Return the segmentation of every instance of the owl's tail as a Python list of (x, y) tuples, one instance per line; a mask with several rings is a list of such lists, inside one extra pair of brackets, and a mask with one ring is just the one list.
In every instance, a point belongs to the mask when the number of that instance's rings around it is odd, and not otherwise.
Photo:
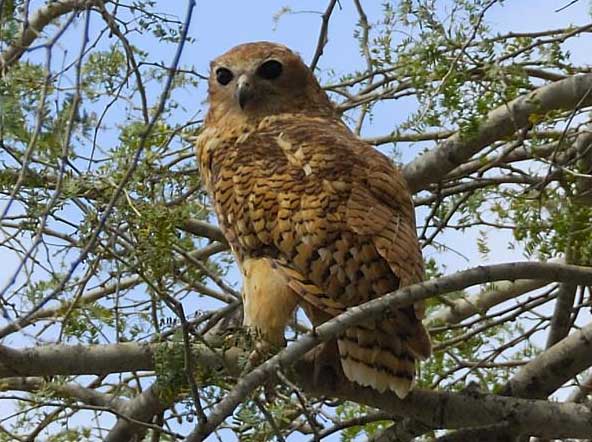
[(415, 370), (415, 359), (425, 359), (431, 355), (431, 344), (429, 336), (422, 323), (415, 316), (410, 308), (396, 311), (392, 319), (350, 328), (338, 340), (338, 344), (343, 370), (348, 379), (364, 386), (369, 386), (381, 392), (389, 389), (395, 392), (399, 398), (404, 398), (414, 386)]

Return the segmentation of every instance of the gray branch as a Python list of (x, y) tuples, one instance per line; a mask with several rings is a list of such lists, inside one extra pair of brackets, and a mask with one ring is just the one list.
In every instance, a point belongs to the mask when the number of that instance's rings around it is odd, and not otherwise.
[(545, 114), (553, 110), (570, 110), (592, 105), (592, 74), (585, 74), (570, 77), (539, 88), (504, 105), (497, 108), (490, 112), (474, 133), (464, 133), (460, 131), (440, 143), (433, 149), (425, 153), (405, 166), (403, 170), (410, 188), (414, 192), (424, 189), (431, 183), (437, 183), (451, 171), (493, 142), (511, 135), (518, 130), (529, 126), (532, 116)]
[(199, 236), (208, 238), (226, 245), (228, 244), (224, 235), (220, 229), (208, 223), (199, 220), (193, 219), (189, 219), (184, 221), (180, 227), (187, 232)]
[(131, 420), (139, 422), (148, 422), (152, 420), (153, 416), (167, 409), (171, 404), (162, 399), (159, 389), (158, 384), (153, 384), (139, 395), (128, 401), (119, 410), (121, 415), (129, 419), (118, 419), (116, 424), (111, 430), (105, 439), (105, 442), (127, 442), (135, 440), (140, 441), (144, 435), (145, 428), (138, 424), (131, 423)]
[(568, 335), (571, 324), (571, 315), (574, 303), (577, 287), (577, 285), (572, 283), (563, 283), (559, 285), (554, 311), (550, 323), (550, 328), (546, 344), (546, 348), (549, 348), (561, 340)]
[[(336, 388), (323, 384), (319, 385), (312, 383), (309, 374), (314, 369), (307, 360), (301, 360), (294, 365), (297, 380), (309, 394), (331, 396), (366, 404), (400, 416), (412, 417), (434, 428), (462, 428), (492, 425), (501, 421), (511, 420), (513, 424), (519, 422), (522, 430), (539, 436), (558, 437), (579, 437), (592, 430), (592, 417), (587, 407), (574, 404), (561, 404), (539, 400), (519, 399), (501, 396), (430, 391), (415, 391), (406, 400), (400, 400), (388, 393), (381, 394), (371, 389), (362, 388), (348, 383), (340, 384)], [(67, 352), (68, 346), (52, 346), (54, 351), (29, 353), (38, 357), (29, 363), (46, 367), (42, 371), (48, 374), (60, 374), (64, 368), (57, 367), (52, 371), (47, 368), (48, 362), (55, 362), (55, 354), (71, 361), (66, 364), (72, 366), (78, 360), (81, 366), (79, 370), (72, 370), (71, 374), (88, 374), (93, 371), (85, 367), (89, 362), (98, 360), (105, 356), (112, 362), (109, 356), (119, 351), (119, 357), (130, 362), (130, 369), (138, 368), (139, 364), (128, 358), (138, 354), (142, 346), (138, 344), (121, 344), (108, 346), (93, 346), (79, 357), (76, 352), (79, 346), (73, 346)], [(570, 336), (571, 341), (562, 348), (554, 347), (531, 363), (533, 373), (538, 372), (539, 382), (549, 382), (548, 370), (561, 374), (550, 382), (556, 385), (563, 383), (565, 379), (581, 368), (582, 364), (569, 366), (563, 365), (564, 371), (557, 370), (557, 361), (565, 358), (566, 353), (587, 355), (587, 364), (592, 356), (592, 325)], [(154, 414), (171, 406), (159, 398), (158, 386), (152, 386), (140, 395), (127, 403), (119, 404), (117, 408), (120, 413), (136, 421), (149, 421)], [(129, 440), (129, 436), (137, 433), (142, 426), (121, 422), (112, 431), (107, 440), (112, 442)], [(219, 359), (203, 346), (196, 354), (196, 361), (209, 367), (221, 368)], [(234, 357), (230, 363), (235, 365), (238, 358)]]
[(472, 296), (452, 301), (445, 306), (435, 311), (427, 317), (427, 323), (433, 323), (456, 324), (473, 315), (485, 313), (490, 308), (513, 298), (540, 288), (548, 284), (548, 281), (538, 280), (530, 280), (522, 279), (514, 281), (503, 281), (496, 283), (494, 288)]
[(34, 377), (18, 378), (4, 378), (0, 384), (0, 390), (8, 391), (12, 390), (32, 392), (36, 392), (44, 390), (58, 396), (68, 399), (73, 399), (89, 405), (93, 405), (117, 409), (125, 402), (115, 396), (107, 394), (73, 383), (69, 383), (63, 384), (47, 382), (42, 378)]
[[(333, 389), (326, 383), (314, 386), (305, 383), (309, 376), (301, 380), (306, 391), (311, 394), (321, 394), (365, 404), (399, 416), (411, 416), (434, 428), (449, 428), (486, 427), (506, 422), (528, 434), (558, 438), (563, 437), (588, 437), (592, 432), (592, 414), (586, 406), (572, 403), (557, 403), (540, 400), (521, 399), (487, 394), (472, 394), (419, 390), (415, 390), (404, 400), (398, 399), (394, 394), (377, 392), (368, 388), (363, 388), (351, 383), (344, 383)], [(193, 441), (190, 435), (186, 440)]]
[[(208, 417), (208, 421), (189, 436), (188, 441), (202, 440), (216, 428), (252, 390), (266, 381), (275, 371), (284, 367), (293, 367), (303, 376), (302, 383), (310, 382), (311, 365), (304, 365), (303, 356), (322, 341), (331, 339), (343, 332), (346, 328), (365, 320), (381, 318), (391, 309), (433, 296), (460, 290), (472, 285), (500, 280), (537, 279), (548, 281), (574, 281), (580, 284), (592, 284), (592, 269), (575, 266), (539, 263), (513, 263), (476, 268), (411, 286), (354, 308), (316, 328), (315, 333), (303, 337), (243, 377), (234, 390), (230, 391)], [(401, 402), (389, 394), (378, 394), (375, 390), (359, 388), (346, 383), (334, 391), (328, 392), (329, 386), (306, 386), (315, 394), (328, 394), (378, 407), (398, 415), (415, 418), (435, 428), (460, 428), (490, 425), (517, 415), (524, 430), (541, 436), (578, 437), (585, 432), (592, 433), (592, 417), (586, 407), (576, 404), (560, 404), (492, 395), (474, 396), (465, 394), (429, 391), (417, 391)], [(135, 370), (154, 370), (154, 345), (127, 343), (101, 346), (72, 346), (56, 345), (18, 350), (0, 346), (0, 374), (5, 377), (24, 376), (46, 376), (58, 374), (102, 374)], [(592, 325), (575, 333), (540, 356), (528, 366), (534, 367), (528, 376), (518, 376), (512, 387), (512, 393), (521, 385), (542, 384), (556, 388), (580, 370), (592, 364)], [(195, 352), (195, 366), (220, 367), (220, 357), (210, 350), (202, 349)], [(152, 405), (139, 411), (151, 410), (152, 414), (165, 405), (146, 398)], [(125, 415), (140, 421), (150, 420), (143, 415)], [(541, 371), (541, 367), (552, 367), (550, 371)], [(563, 422), (560, 429), (557, 422)]]
[(98, 345), (50, 345), (19, 349), (15, 349), (0, 345), (0, 377), (74, 375), (102, 375), (114, 373), (153, 369), (153, 358), (156, 344), (120, 343), (122, 344)]

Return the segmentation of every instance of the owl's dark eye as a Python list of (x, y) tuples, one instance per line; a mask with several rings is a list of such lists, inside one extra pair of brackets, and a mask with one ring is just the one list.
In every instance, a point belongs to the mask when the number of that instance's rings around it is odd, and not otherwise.
[(272, 80), (277, 78), (281, 75), (283, 68), (282, 64), (276, 60), (268, 60), (259, 67), (256, 74), (263, 78), (268, 80)]
[(232, 72), (229, 69), (221, 67), (216, 70), (216, 78), (218, 82), (222, 85), (226, 85), (231, 82), (234, 76)]

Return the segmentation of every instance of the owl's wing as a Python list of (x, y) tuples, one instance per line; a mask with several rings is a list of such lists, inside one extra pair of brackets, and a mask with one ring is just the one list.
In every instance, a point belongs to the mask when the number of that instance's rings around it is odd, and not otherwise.
[[(400, 286), (406, 286), (423, 280), (423, 260), (415, 229), (415, 217), (413, 205), (406, 183), (400, 172), (383, 156), (370, 147), (357, 145), (357, 154), (366, 160), (365, 167), (357, 170), (357, 179), (353, 182), (350, 196), (348, 200), (346, 216), (348, 226), (358, 234), (371, 236), (374, 244), (379, 253), (389, 264), (392, 270), (400, 280)], [(425, 302), (419, 302), (414, 306), (419, 319), (424, 318)]]

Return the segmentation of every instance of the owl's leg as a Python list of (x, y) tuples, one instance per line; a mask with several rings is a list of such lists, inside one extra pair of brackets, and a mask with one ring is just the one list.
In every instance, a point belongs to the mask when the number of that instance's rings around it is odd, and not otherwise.
[(249, 358), (253, 362), (258, 362), (266, 355), (285, 345), (284, 329), (291, 318), (299, 300), (298, 296), (288, 287), (288, 280), (277, 268), (270, 258), (250, 258), (243, 261), (241, 267), (244, 279), (243, 287), (244, 325), (254, 332), (256, 339), (255, 349)]

